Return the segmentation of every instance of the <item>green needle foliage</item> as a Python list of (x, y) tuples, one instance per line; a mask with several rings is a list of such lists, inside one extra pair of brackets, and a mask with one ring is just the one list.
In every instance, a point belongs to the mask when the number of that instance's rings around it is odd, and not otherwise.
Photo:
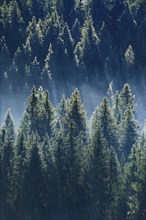
[(1, 185), (0, 189), (1, 205), (1, 219), (4, 220), (30, 219), (35, 220), (60, 219), (75, 220), (79, 219), (92, 220), (100, 219), (101, 220), (144, 220), (146, 216), (145, 201), (146, 189), (145, 185), (146, 175), (146, 146), (145, 129), (141, 132), (135, 119), (134, 102), (130, 87), (127, 83), (121, 91), (116, 93), (112, 92), (112, 101), (110, 106), (109, 101), (107, 97), (103, 98), (101, 105), (97, 107), (92, 116), (91, 126), (88, 125), (87, 120), (86, 111), (81, 99), (79, 90), (75, 89), (69, 100), (63, 96), (58, 106), (54, 108), (49, 99), (48, 91), (43, 91), (42, 86), (37, 90), (34, 86), (29, 97), (20, 125), (16, 133), (10, 110), (7, 113), (0, 131), (0, 171)]
[[(0, 73), (0, 78), (2, 82), (2, 93), (7, 94), (17, 93), (21, 91), (28, 93), (34, 84), (38, 87), (41, 85), (47, 89), (51, 79), (55, 86), (58, 90), (56, 82), (62, 80), (61, 84), (67, 89), (69, 83), (81, 84), (90, 82), (96, 88), (102, 85), (102, 89), (106, 89), (108, 83), (113, 79), (119, 86), (130, 80), (134, 83), (138, 81), (142, 82), (145, 70), (146, 64), (145, 46), (146, 42), (145, 30), (146, 24), (146, 6), (144, 0), (115, 0), (111, 1), (103, 0), (33, 0), (1, 0), (0, 5), (0, 37), (1, 41), (0, 48), (0, 60), (1, 64)], [(45, 80), (41, 79), (43, 75)]]

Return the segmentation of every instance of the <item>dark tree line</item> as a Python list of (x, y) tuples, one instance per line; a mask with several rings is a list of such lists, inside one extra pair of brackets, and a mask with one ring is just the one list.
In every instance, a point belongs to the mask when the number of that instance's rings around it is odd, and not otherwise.
[[(145, 54), (146, 36), (146, 5), (144, 0), (115, 0), (111, 1), (101, 0), (42, 0), (1, 0), (0, 7), (1, 12), (0, 19), (0, 69), (1, 91), (5, 94), (12, 94), (24, 91), (28, 93), (34, 84), (37, 86), (43, 85), (44, 89), (49, 87), (50, 94), (56, 81), (65, 85), (66, 91), (71, 84), (78, 86), (83, 83), (89, 83), (99, 87), (102, 84), (103, 89), (107, 88), (109, 81), (113, 80), (121, 85), (131, 79), (134, 83), (143, 79), (145, 75), (145, 62), (146, 58)], [(58, 89), (58, 84), (54, 86)]]
[(19, 128), (15, 131), (13, 119), (9, 110), (6, 114), (4, 121), (0, 129), (0, 190), (1, 220), (15, 220), (19, 219), (26, 220), (43, 220), (47, 219), (54, 220), (64, 219), (69, 220), (142, 220), (146, 218), (146, 153), (146, 132), (145, 127), (141, 131), (135, 118), (136, 108), (134, 98), (129, 85), (126, 83), (122, 90), (114, 94), (109, 88), (107, 97), (103, 98), (101, 104), (95, 110), (89, 123), (86, 114), (86, 110), (81, 100), (79, 91), (76, 89), (68, 100), (64, 96), (56, 108), (54, 108), (49, 99), (48, 91), (45, 91), (40, 87), (37, 91), (34, 86), (28, 100)]

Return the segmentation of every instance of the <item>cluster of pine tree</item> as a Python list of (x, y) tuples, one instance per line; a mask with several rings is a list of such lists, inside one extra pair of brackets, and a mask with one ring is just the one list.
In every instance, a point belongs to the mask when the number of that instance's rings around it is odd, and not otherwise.
[(146, 61), (146, 55), (145, 51), (146, 39), (146, 7), (145, 0), (52, 0), (1, 0), (0, 5), (0, 40), (0, 79), (2, 83), (1, 90), (4, 93), (11, 94), (24, 91), (29, 91), (35, 83), (36, 86), (43, 85), (44, 89), (49, 87), (50, 93), (55, 80), (64, 83), (66, 88), (73, 83), (77, 86), (81, 83), (92, 83), (98, 85), (102, 82), (105, 89), (109, 80), (120, 81), (121, 85), (128, 79), (132, 78), (133, 82), (144, 78)]
[(76, 89), (72, 94), (69, 100), (63, 97), (55, 109), (51, 103), (48, 96), (48, 91), (44, 91), (41, 86), (37, 91), (34, 86), (32, 92), (28, 99), (27, 105), (17, 132), (14, 128), (14, 122), (9, 110), (0, 129), (0, 190), (1, 220), (60, 220), (146, 220), (146, 214), (146, 131), (144, 128), (141, 132), (135, 117), (136, 108), (134, 98), (129, 85), (126, 83), (122, 90), (113, 94), (112, 90), (109, 90), (107, 95), (96, 109), (91, 118), (91, 120), (87, 120), (85, 107), (81, 100), (79, 91)]

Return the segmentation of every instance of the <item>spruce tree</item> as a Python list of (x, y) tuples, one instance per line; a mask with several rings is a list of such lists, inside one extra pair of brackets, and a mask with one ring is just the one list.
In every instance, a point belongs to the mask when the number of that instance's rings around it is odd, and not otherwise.
[(55, 67), (55, 61), (54, 63), (55, 60), (53, 55), (54, 53), (52, 49), (52, 45), (50, 44), (48, 51), (48, 53), (45, 59), (45, 63), (43, 68), (42, 70), (42, 74), (41, 72), (44, 81), (45, 81), (46, 84), (48, 84), (48, 80), (52, 78), (52, 73), (56, 72)]
[(41, 48), (43, 44), (43, 35), (42, 30), (41, 23), (40, 19), (37, 23), (36, 17), (33, 17), (31, 21), (30, 21), (28, 26), (26, 30), (27, 35), (26, 39), (26, 43), (25, 43), (26, 45), (28, 40), (30, 44), (30, 46), (32, 50), (33, 57), (39, 57), (40, 60), (42, 55), (41, 52)]
[(129, 105), (130, 107), (135, 114), (135, 109), (136, 111), (135, 106), (136, 108), (135, 101), (135, 96), (133, 95), (129, 84), (125, 84), (122, 90), (121, 90), (120, 94), (122, 105), (121, 107), (122, 117), (124, 117), (125, 110), (126, 110)]
[(87, 139), (86, 116), (83, 105), (81, 104), (79, 92), (78, 90), (75, 90), (71, 98), (68, 103), (63, 97), (59, 106), (59, 125), (56, 131), (55, 146), (56, 151), (55, 152), (57, 172), (59, 187), (59, 193), (60, 209), (62, 214), (66, 214), (70, 220), (78, 217), (81, 210), (82, 205), (80, 204), (81, 200), (81, 180), (83, 176), (82, 169), (82, 160), (85, 149), (87, 145)]
[(86, 139), (87, 130), (86, 123), (86, 114), (84, 106), (81, 102), (80, 94), (78, 90), (76, 89), (73, 93), (70, 100), (69, 113), (69, 120), (72, 124), (74, 129), (74, 135), (76, 136), (81, 134), (82, 135), (84, 136), (82, 137)]
[(89, 173), (86, 178), (87, 178), (87, 193), (88, 203), (87, 203), (89, 219), (96, 219), (98, 218), (102, 220), (108, 218), (108, 201), (107, 199), (109, 195), (109, 166), (109, 151), (107, 145), (107, 143), (98, 125), (97, 125), (95, 130), (93, 132), (91, 143), (90, 157), (89, 164)]
[(122, 118), (122, 114), (121, 110), (122, 106), (121, 99), (119, 92), (116, 92), (115, 96), (114, 97), (113, 110), (114, 116), (116, 120), (116, 124), (119, 126), (120, 126)]
[(115, 149), (119, 157), (119, 146), (118, 133), (117, 128), (113, 114), (109, 106), (109, 102), (107, 98), (105, 97), (102, 102), (99, 108), (99, 112), (97, 118), (98, 116), (98, 123), (102, 132), (103, 135), (107, 142), (108, 142), (109, 146), (111, 146)]
[(32, 134), (28, 137), (26, 145), (28, 149), (27, 150), (27, 165), (25, 175), (24, 175), (22, 188), (23, 196), (22, 201), (23, 199), (23, 214), (26, 216), (24, 217), (29, 216), (29, 218), (35, 219), (39, 218), (44, 215), (43, 214), (43, 205), (44, 207), (43, 200), (43, 196), (45, 195), (43, 189), (44, 189), (43, 182), (43, 164), (41, 156), (41, 150), (39, 140), (39, 138), (33, 131)]
[(138, 171), (139, 161), (138, 157), (139, 152), (138, 152), (139, 150), (136, 145), (132, 147), (131, 153), (129, 158), (130, 162), (127, 167), (127, 187), (128, 191), (127, 204), (128, 208), (127, 215), (127, 219), (137, 219), (138, 205), (139, 207), (138, 200), (138, 181), (139, 183), (138, 176)]
[[(9, 19), (9, 24), (8, 28), (11, 33), (11, 39), (7, 42), (9, 42), (9, 48), (12, 53), (14, 53), (18, 47), (19, 46), (22, 44), (23, 31), (23, 27), (24, 23), (19, 6), (16, 0), (12, 0), (14, 1), (11, 1), (9, 6), (10, 12), (9, 17), (10, 21)], [(15, 40), (15, 36), (17, 36), (17, 41)]]
[(101, 70), (100, 68), (101, 66), (99, 52), (99, 48), (100, 40), (96, 33), (94, 28), (93, 26), (93, 22), (91, 17), (87, 17), (89, 18), (85, 20), (82, 30), (82, 35), (81, 39), (76, 46), (74, 53), (78, 57), (80, 65), (83, 62), (87, 70), (90, 74), (89, 76), (88, 74), (88, 78), (92, 78), (92, 74), (94, 73), (99, 74), (97, 73)]
[(122, 193), (122, 189), (121, 191), (122, 185), (121, 177), (120, 175), (122, 174), (119, 161), (116, 153), (114, 149), (112, 148), (111, 147), (109, 154), (109, 194), (107, 199), (109, 203), (108, 210), (108, 219), (114, 220), (118, 219), (118, 210), (120, 197)]
[(1, 145), (2, 143), (1, 150), (1, 195), (1, 215), (3, 219), (7, 219), (11, 214), (13, 207), (13, 200), (12, 193), (14, 189), (13, 180), (14, 159), (14, 143), (15, 135), (14, 126), (14, 122), (10, 112), (10, 110), (8, 110), (5, 117), (1, 132)]
[(123, 149), (121, 149), (123, 153), (123, 155), (126, 161), (128, 160), (128, 157), (131, 151), (132, 147), (136, 142), (138, 137), (138, 125), (136, 120), (135, 119), (133, 112), (133, 109), (132, 111), (130, 104), (129, 106), (125, 112), (125, 118), (122, 125), (121, 132), (121, 148)]
[(53, 135), (53, 129), (55, 126), (55, 120), (56, 114), (55, 116), (55, 111), (49, 99), (48, 95), (48, 91), (44, 92), (41, 86), (38, 90), (38, 91), (33, 87), (31, 95), (29, 96), (25, 112), (24, 113), (23, 118), (21, 124), (21, 126), (24, 130), (25, 136), (27, 139), (27, 136), (33, 132), (37, 132), (41, 140), (47, 135), (50, 137)]

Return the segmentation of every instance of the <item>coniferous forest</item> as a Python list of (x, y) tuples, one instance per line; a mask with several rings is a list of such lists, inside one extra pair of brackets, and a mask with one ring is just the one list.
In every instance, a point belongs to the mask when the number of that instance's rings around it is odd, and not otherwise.
[(25, 103), (23, 111), (13, 117), (13, 111), (19, 107), (14, 104), (13, 110), (9, 109), (5, 113), (4, 119), (0, 118), (0, 220), (146, 220), (146, 129), (145, 118), (146, 98), (145, 93), (146, 89), (146, 0), (0, 0), (0, 114), (3, 115), (3, 106), (11, 105), (7, 100)]

